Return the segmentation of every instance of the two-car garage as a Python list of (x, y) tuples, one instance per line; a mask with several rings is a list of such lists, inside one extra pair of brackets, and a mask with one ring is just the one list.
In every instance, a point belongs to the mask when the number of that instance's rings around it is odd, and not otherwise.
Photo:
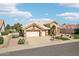
[(39, 36), (39, 31), (27, 31), (26, 34), (27, 37), (32, 37)]
[(44, 27), (44, 26), (33, 23), (33, 24), (28, 25), (24, 30), (24, 36), (29, 37), (35, 37), (44, 36), (48, 35), (45, 33), (48, 33), (48, 28)]
[(46, 36), (45, 31), (40, 31), (42, 32), (38, 31), (27, 31), (26, 34), (27, 37), (34, 37), (45, 36), (45, 34)]

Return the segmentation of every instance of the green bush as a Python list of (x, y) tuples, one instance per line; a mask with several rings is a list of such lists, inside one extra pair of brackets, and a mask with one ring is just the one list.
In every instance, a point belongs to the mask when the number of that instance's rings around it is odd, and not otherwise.
[(64, 35), (61, 35), (61, 39), (63, 36)]
[(3, 32), (1, 32), (1, 35), (8, 35), (10, 32), (10, 30), (6, 30)]
[(55, 37), (55, 39), (66, 40), (71, 40), (69, 38), (58, 36), (59, 37)]
[(1, 32), (1, 35), (8, 35), (8, 32), (4, 31), (6, 32)]
[(9, 31), (9, 33), (13, 33), (13, 31)]
[(69, 38), (72, 38), (72, 36), (69, 36)]
[(5, 32), (1, 32), (1, 35), (8, 35), (9, 33), (13, 33), (13, 31), (7, 30), (3, 31)]
[(74, 36), (73, 34), (74, 39), (79, 39), (79, 34), (75, 34)]
[(63, 37), (60, 39), (65, 40), (71, 40), (68, 38)]
[(56, 37), (55, 38), (55, 39), (59, 39), (62, 38), (58, 36)]
[(0, 37), (0, 44), (3, 44), (4, 42), (4, 38), (2, 37)]
[(12, 35), (12, 38), (18, 38), (18, 36)]
[(18, 44), (24, 44), (25, 42), (25, 40), (23, 39), (19, 39)]

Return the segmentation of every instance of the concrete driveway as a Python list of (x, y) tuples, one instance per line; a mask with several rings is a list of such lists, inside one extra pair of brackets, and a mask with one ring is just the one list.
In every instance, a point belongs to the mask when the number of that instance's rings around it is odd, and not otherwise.
[(52, 37), (48, 36), (44, 36), (46, 37), (31, 37), (27, 38), (27, 40), (30, 46), (31, 45), (35, 45), (47, 43), (50, 43), (50, 38)]

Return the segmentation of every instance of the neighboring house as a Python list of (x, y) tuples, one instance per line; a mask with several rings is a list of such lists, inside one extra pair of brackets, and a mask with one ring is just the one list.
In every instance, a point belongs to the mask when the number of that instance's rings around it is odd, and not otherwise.
[(5, 23), (4, 20), (0, 20), (0, 36), (2, 31), (3, 32), (5, 27)]
[(75, 24), (62, 24), (64, 25), (60, 26), (60, 33), (65, 34), (72, 34), (76, 31), (73, 30), (76, 29), (78, 26)]
[(39, 21), (37, 22), (31, 22), (28, 24), (23, 28), (24, 32), (24, 36), (27, 37), (32, 37), (36, 36), (34, 37), (39, 36), (37, 37), (41, 36), (45, 36), (53, 34), (53, 28), (52, 28), (54, 25), (55, 29), (55, 33), (57, 33), (57, 28), (58, 26), (56, 22), (54, 21), (43, 21), (45, 22), (41, 21), (43, 22)]

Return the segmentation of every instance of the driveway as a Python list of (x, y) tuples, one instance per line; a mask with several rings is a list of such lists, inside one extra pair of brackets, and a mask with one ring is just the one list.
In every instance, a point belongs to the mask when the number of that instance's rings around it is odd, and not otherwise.
[(28, 37), (26, 40), (28, 41), (29, 45), (35, 45), (47, 43), (50, 43), (50, 38), (52, 37), (48, 36), (44, 36), (46, 37)]
[(79, 56), (79, 42), (74, 42), (72, 43), (68, 43), (57, 45), (55, 45), (53, 46), (54, 45), (43, 47), (30, 49), (21, 50), (19, 51), (9, 52), (1, 54), (0, 55), (3, 56)]

